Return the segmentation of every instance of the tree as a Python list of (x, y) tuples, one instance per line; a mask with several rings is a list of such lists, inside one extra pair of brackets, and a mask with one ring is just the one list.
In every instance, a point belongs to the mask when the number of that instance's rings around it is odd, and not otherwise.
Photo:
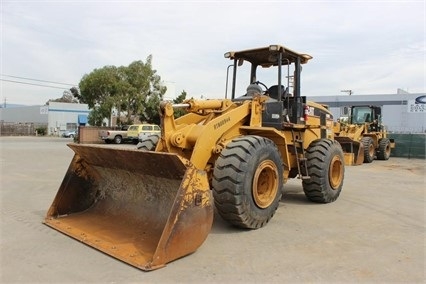
[[(179, 104), (183, 102), (186, 98), (187, 94), (185, 90), (183, 90), (179, 96), (172, 100), (174, 104)], [(174, 117), (177, 118), (187, 113), (186, 112), (184, 109), (176, 109), (174, 112)]]
[(91, 111), (88, 116), (88, 122), (90, 125), (97, 126), (103, 126), (104, 115), (105, 111), (101, 109), (101, 106), (95, 106)]
[(148, 122), (151, 123), (159, 125), (161, 120), (160, 115), (159, 105), (161, 100), (159, 96), (149, 96), (146, 101), (145, 104), (144, 110), (142, 112), (139, 117), (140, 121)]
[(89, 74), (84, 75), (79, 84), (80, 93), (74, 91), (74, 95), (80, 102), (88, 104), (89, 108), (96, 112), (93, 116), (98, 124), (100, 119), (110, 118), (113, 110), (117, 112), (118, 116), (122, 114), (126, 115), (126, 123), (132, 123), (134, 118), (137, 117), (143, 121), (154, 122), (159, 118), (158, 110), (159, 104), (163, 96), (166, 91), (166, 87), (161, 85), (161, 78), (152, 67), (152, 56), (147, 56), (146, 63), (139, 61), (134, 61), (128, 66), (122, 66), (118, 67), (112, 66), (105, 66), (102, 68), (96, 69)]
[(93, 115), (89, 115), (89, 123), (92, 125), (101, 125), (104, 118), (110, 118), (112, 109), (115, 105), (114, 98), (116, 94), (116, 86), (118, 82), (118, 74), (116, 66), (104, 66), (103, 68), (94, 70), (89, 74), (84, 75), (79, 84), (80, 92), (73, 95), (76, 96), (80, 103), (86, 103), (90, 109), (94, 112)]
[(69, 91), (68, 92), (67, 90), (63, 92), (63, 94), (61, 98), (53, 99), (49, 99), (46, 103), (46, 105), (49, 105), (49, 102), (56, 102), (73, 103), (78, 103), (78, 101), (74, 96), (71, 90)]

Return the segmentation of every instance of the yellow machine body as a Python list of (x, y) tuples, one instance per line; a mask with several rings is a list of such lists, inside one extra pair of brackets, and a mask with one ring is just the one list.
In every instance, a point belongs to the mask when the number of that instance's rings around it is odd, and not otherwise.
[[(264, 226), (272, 217), (281, 199), (283, 184), (290, 178), (301, 177), (306, 195), (312, 201), (326, 203), (336, 200), (343, 185), (344, 165), (342, 149), (333, 139), (333, 116), (326, 107), (300, 97), (296, 89), (295, 96), (276, 101), (268, 92), (260, 92), (240, 99), (188, 100), (175, 106), (169, 102), (162, 102), (160, 106), (161, 124), (161, 135), (149, 137), (135, 148), (116, 148), (96, 145), (68, 144), (75, 154), (44, 221), (49, 226), (105, 253), (143, 270), (151, 270), (162, 267), (167, 263), (194, 252), (206, 239), (212, 226), (215, 204), (221, 216), (237, 226), (254, 229)], [(233, 53), (229, 57), (247, 58), (252, 64), (270, 61), (275, 54), (285, 63), (296, 63), (298, 72), (302, 63), (306, 63), (310, 58), (279, 46), (270, 47)], [(187, 114), (174, 119), (175, 108), (185, 109)]]

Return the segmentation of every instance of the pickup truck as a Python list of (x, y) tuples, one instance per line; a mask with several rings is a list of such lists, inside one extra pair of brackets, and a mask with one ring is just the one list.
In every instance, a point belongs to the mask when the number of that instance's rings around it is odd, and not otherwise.
[(99, 137), (103, 140), (108, 144), (112, 143), (119, 144), (123, 143), (127, 138), (127, 131), (129, 127), (130, 126), (124, 125), (126, 126), (122, 126), (120, 130), (100, 130), (99, 133)]

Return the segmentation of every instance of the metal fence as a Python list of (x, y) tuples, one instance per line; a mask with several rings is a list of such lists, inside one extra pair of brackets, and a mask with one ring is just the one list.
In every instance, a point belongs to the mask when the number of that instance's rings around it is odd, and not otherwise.
[(394, 139), (395, 143), (395, 147), (396, 148), (392, 149), (391, 157), (420, 158), (426, 159), (426, 134), (388, 134), (388, 137)]

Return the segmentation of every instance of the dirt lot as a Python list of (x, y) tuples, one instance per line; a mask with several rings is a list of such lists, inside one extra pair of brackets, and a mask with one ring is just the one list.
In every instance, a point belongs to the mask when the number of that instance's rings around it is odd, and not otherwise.
[[(352, 282), (390, 282), (425, 283), (425, 160), (392, 158), (388, 161), (375, 161), (371, 164), (346, 168), (345, 185), (339, 200), (330, 204), (314, 204), (306, 200), (299, 180), (293, 180), (285, 185), (285, 194), (276, 214), (266, 227), (251, 232), (233, 228), (216, 215), (212, 230), (205, 242), (195, 253), (169, 264), (164, 268), (150, 272), (141, 271), (89, 247), (42, 224), (43, 219), (57, 191), (74, 153), (66, 145), (71, 139), (61, 138), (0, 137), (1, 183), (1, 236), (0, 240), (1, 262), (0, 283), (125, 283), (134, 282), (149, 283), (192, 282), (239, 283)], [(112, 145), (112, 147), (134, 147), (134, 145)]]

